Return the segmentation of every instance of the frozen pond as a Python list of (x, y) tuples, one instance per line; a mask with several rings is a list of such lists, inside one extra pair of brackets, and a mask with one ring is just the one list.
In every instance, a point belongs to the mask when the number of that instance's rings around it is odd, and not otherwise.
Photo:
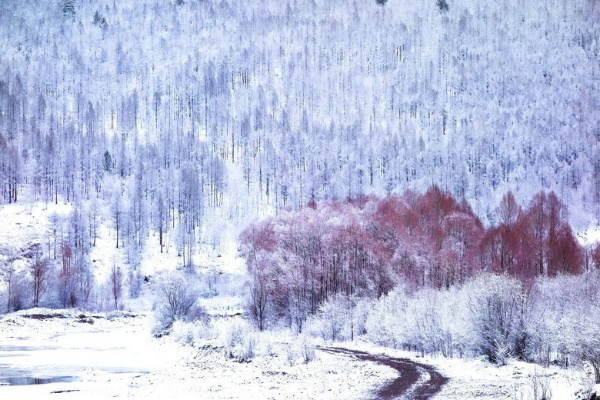
[(161, 349), (157, 341), (150, 335), (147, 319), (142, 317), (120, 318), (114, 321), (99, 317), (92, 322), (90, 317), (83, 321), (78, 316), (69, 316), (65, 318), (51, 318), (40, 320), (30, 318), (16, 317), (8, 321), (4, 320), (0, 325), (0, 398), (29, 398), (30, 393), (52, 394), (59, 393), (76, 393), (92, 389), (108, 382), (130, 385), (133, 380), (151, 373), (159, 371), (174, 363), (174, 355)]
[(47, 339), (47, 346), (42, 343), (30, 344), (28, 342), (40, 340), (21, 338), (0, 338), (0, 385), (24, 385), (74, 381), (81, 380), (80, 376), (85, 372), (123, 374), (127, 373), (134, 374), (148, 373), (159, 367), (146, 358), (148, 349), (143, 346), (140, 341), (132, 340), (131, 335), (124, 333), (98, 330), (88, 332), (61, 334), (57, 334)]

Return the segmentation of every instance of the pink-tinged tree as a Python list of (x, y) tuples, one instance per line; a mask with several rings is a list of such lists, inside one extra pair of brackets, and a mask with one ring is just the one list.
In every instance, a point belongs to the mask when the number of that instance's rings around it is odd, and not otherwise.
[(551, 261), (549, 268), (549, 275), (553, 276), (561, 274), (578, 274), (583, 272), (584, 257), (583, 250), (576, 240), (569, 225), (565, 224), (560, 227), (556, 235), (555, 241), (550, 249)]
[(511, 254), (514, 255), (514, 264), (509, 268), (509, 273), (523, 281), (530, 282), (537, 276), (537, 264), (535, 254), (536, 239), (535, 238), (530, 218), (524, 213), (522, 213), (516, 224), (511, 228), (510, 235), (510, 244)]
[(548, 216), (546, 209), (547, 196), (543, 191), (535, 195), (527, 212), (529, 220), (530, 220), (534, 239), (534, 251), (536, 266), (536, 275), (544, 275), (547, 273), (548, 235)]
[(594, 269), (600, 269), (600, 243), (597, 243), (591, 246), (590, 254), (591, 266)]
[(502, 249), (499, 232), (499, 228), (492, 228), (487, 230), (482, 239), (480, 245), (481, 260), (482, 270), (489, 272), (497, 272), (501, 270)]
[(484, 230), (481, 221), (474, 215), (470, 209), (463, 208), (463, 210), (454, 212), (447, 216), (444, 221), (444, 228), (448, 235), (443, 244), (443, 253), (449, 264), (450, 270), (450, 275), (446, 282), (446, 286), (450, 286), (456, 283), (461, 283), (479, 269), (479, 243)]
[(381, 254), (387, 259), (388, 267), (392, 274), (403, 279), (412, 286), (422, 286), (424, 272), (421, 267), (426, 264), (417, 262), (424, 254), (429, 253), (425, 249), (425, 234), (420, 220), (421, 216), (414, 210), (420, 198), (416, 193), (408, 192), (401, 196), (390, 196), (375, 202), (375, 209), (372, 214), (367, 216), (368, 229)]
[(429, 268), (425, 273), (424, 283), (436, 287), (448, 287), (461, 280), (470, 273), (464, 271), (472, 271), (477, 268), (479, 251), (478, 245), (483, 228), (481, 223), (466, 202), (460, 204), (448, 193), (441, 190), (436, 186), (434, 186), (416, 200), (414, 207), (418, 212), (423, 230), (423, 236), (420, 240), (422, 247), (425, 251), (426, 264)]
[(496, 210), (496, 215), (499, 222), (498, 226), (490, 228), (484, 235), (482, 239), (481, 245), (484, 269), (498, 273), (516, 274), (520, 242), (527, 233), (524, 217), (521, 207), (517, 204), (512, 192), (508, 192), (502, 199)]
[(547, 195), (542, 192), (535, 196), (527, 212), (532, 227), (535, 261), (537, 268), (536, 275), (544, 275), (551, 276), (561, 273), (579, 273), (583, 267), (583, 254), (573, 235), (566, 218), (567, 214), (566, 208), (553, 191)]
[(514, 227), (517, 223), (523, 212), (521, 206), (517, 203), (513, 194), (510, 190), (508, 193), (504, 195), (496, 211), (497, 218), (499, 221), (500, 225), (504, 225), (510, 227)]
[(47, 286), (48, 274), (50, 269), (48, 259), (38, 256), (34, 261), (30, 269), (32, 286), (33, 300), (33, 307), (39, 307), (40, 301), (42, 297), (46, 290)]
[(267, 322), (269, 305), (272, 301), (273, 289), (272, 283), (276, 277), (269, 255), (275, 251), (275, 234), (273, 227), (270, 223), (261, 223), (246, 229), (241, 236), (241, 242), (246, 259), (247, 268), (250, 276), (249, 287), (249, 296), (247, 305), (251, 316), (257, 326), (261, 331), (265, 329)]
[[(410, 192), (402, 196), (391, 196), (381, 200), (372, 197), (318, 204), (295, 211), (286, 211), (266, 221), (249, 227), (241, 236), (250, 275), (249, 284), (251, 290), (249, 310), (260, 329), (264, 329), (266, 321), (273, 319), (285, 320), (287, 324), (301, 330), (306, 319), (317, 312), (321, 304), (336, 295), (358, 298), (380, 298), (402, 281), (414, 289), (424, 286), (447, 288), (465, 281), (483, 267), (491, 272), (509, 274), (527, 282), (538, 274), (537, 239), (534, 224), (535, 211), (523, 212), (510, 193), (505, 196), (498, 209), (500, 225), (486, 230), (466, 202), (457, 202), (451, 195), (434, 187), (422, 195)], [(541, 206), (541, 223), (537, 231), (544, 234), (542, 243), (546, 265), (549, 257), (556, 261), (557, 274), (576, 271), (577, 247), (559, 204), (552, 197), (547, 209)], [(548, 244), (550, 231), (555, 232), (553, 246)], [(561, 216), (551, 227), (548, 221), (556, 220)]]
[(576, 267), (567, 267), (565, 257), (564, 252), (558, 250), (558, 247), (569, 247), (574, 250), (573, 244), (575, 243), (570, 226), (567, 230), (568, 223), (566, 219), (567, 215), (566, 207), (553, 191), (547, 196), (548, 232), (548, 250), (547, 275), (555, 275), (559, 269), (570, 269)]
[(416, 206), (417, 211), (421, 216), (421, 221), (427, 223), (431, 226), (442, 223), (445, 216), (449, 215), (453, 211), (460, 209), (459, 205), (450, 193), (443, 191), (437, 186), (433, 185), (427, 192), (420, 197), (417, 205)]

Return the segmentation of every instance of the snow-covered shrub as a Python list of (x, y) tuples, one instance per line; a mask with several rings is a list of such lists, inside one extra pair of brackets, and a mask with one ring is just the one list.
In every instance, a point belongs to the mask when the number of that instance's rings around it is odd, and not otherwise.
[(158, 301), (155, 311), (157, 322), (157, 329), (167, 330), (172, 327), (174, 322), (177, 320), (189, 321), (199, 319), (205, 319), (207, 314), (203, 308), (195, 303), (198, 297), (184, 277), (180, 275), (174, 274), (168, 276), (161, 281), (158, 285), (157, 301)]
[(600, 315), (600, 275), (597, 272), (578, 276), (562, 276), (550, 279), (546, 278), (537, 280), (532, 290), (526, 321), (528, 337), (527, 346), (527, 355), (530, 360), (544, 364), (557, 363), (566, 366), (577, 364), (589, 367), (590, 376), (594, 382), (600, 383), (600, 336), (598, 329), (598, 315)]
[(224, 325), (221, 328), (221, 338), (226, 357), (234, 359), (240, 362), (248, 362), (255, 358), (258, 344), (258, 336), (254, 327), (244, 320), (237, 319), (230, 321), (226, 321)]
[(366, 319), (365, 324), (366, 333), (369, 340), (379, 345), (396, 348), (406, 344), (406, 327), (405, 325), (408, 302), (407, 295), (404, 287), (399, 286), (392, 291), (387, 295), (382, 296), (373, 306)]
[(286, 360), (288, 364), (288, 365), (292, 366), (296, 364), (300, 358), (297, 347), (293, 346), (290, 345), (286, 350)]
[(244, 340), (242, 344), (241, 351), (237, 359), (241, 362), (246, 362), (250, 361), (255, 358), (256, 354), (257, 340), (257, 333), (252, 333), (244, 338)]
[(531, 389), (533, 397), (533, 400), (551, 400), (552, 396), (552, 391), (550, 383), (550, 376), (541, 375), (537, 370), (531, 375)]
[(600, 398), (600, 385), (595, 385), (593, 381), (587, 377), (582, 379), (579, 385), (579, 389), (575, 393), (575, 400), (596, 400)]
[(353, 317), (352, 308), (351, 304), (348, 298), (339, 293), (323, 303), (319, 309), (319, 311), (315, 318), (316, 325), (320, 327), (320, 335), (326, 340), (336, 341), (349, 339), (351, 332), (351, 325)]
[(397, 287), (388, 295), (381, 298), (373, 305), (368, 313), (365, 325), (367, 338), (377, 344), (396, 348), (400, 347), (419, 351), (423, 353), (440, 353), (445, 356), (453, 356), (455, 349), (461, 354), (465, 346), (464, 340), (466, 328), (465, 323), (465, 306), (461, 304), (463, 293), (457, 289), (439, 291), (427, 288), (411, 293), (403, 287)]
[(460, 287), (442, 291), (426, 288), (410, 293), (406, 288), (398, 287), (375, 303), (368, 315), (366, 322), (367, 338), (378, 344), (396, 348), (401, 347), (426, 353), (437, 353), (445, 356), (462, 355), (470, 349), (473, 353), (486, 355), (491, 361), (503, 363), (507, 357), (520, 354), (522, 350), (524, 335), (522, 316), (524, 297), (520, 283), (512, 278), (488, 275), (483, 275)]
[(423, 289), (413, 294), (408, 300), (405, 318), (405, 334), (408, 346), (418, 349), (422, 354), (427, 353), (441, 353), (445, 355), (452, 353), (452, 336), (448, 328), (448, 323), (451, 316), (443, 313), (443, 305), (442, 292), (431, 289)]
[(358, 300), (355, 305), (352, 311), (351, 332), (351, 340), (353, 340), (357, 337), (365, 335), (367, 332), (366, 326), (369, 313), (372, 308), (374, 304), (374, 300), (364, 298)]
[(549, 375), (544, 375), (536, 369), (529, 376), (529, 381), (527, 382), (515, 392), (511, 398), (515, 400), (552, 400), (552, 394), (551, 379)]
[(5, 283), (5, 289), (3, 299), (3, 301), (0, 306), (4, 312), (10, 312), (17, 311), (31, 307), (31, 302), (29, 301), (28, 284), (27, 277), (22, 273), (15, 273), (9, 277), (8, 273), (4, 275)]
[(285, 355), (289, 365), (293, 365), (299, 362), (306, 364), (310, 363), (316, 359), (316, 346), (314, 340), (306, 334), (299, 334), (289, 342), (285, 350)]
[(469, 295), (469, 303), (468, 303), (472, 333), (470, 340), (472, 348), (475, 353), (485, 355), (491, 362), (502, 364), (511, 356), (522, 356), (524, 352), (525, 336), (525, 330), (523, 317), (526, 298), (523, 286), (517, 279), (506, 276), (483, 274), (465, 285), (463, 289)]
[(174, 321), (172, 328), (172, 335), (175, 341), (182, 344), (189, 345), (193, 345), (195, 338), (194, 332), (192, 328), (191, 324), (181, 321)]
[(305, 335), (300, 335), (297, 342), (300, 348), (301, 357), (304, 363), (309, 363), (315, 360), (316, 356), (315, 349), (316, 347), (314, 341)]
[(172, 330), (172, 335), (175, 340), (181, 344), (192, 345), (198, 340), (203, 339), (208, 339), (214, 336), (212, 325), (208, 321), (208, 323), (201, 321), (188, 322), (180, 320), (178, 320), (173, 323)]

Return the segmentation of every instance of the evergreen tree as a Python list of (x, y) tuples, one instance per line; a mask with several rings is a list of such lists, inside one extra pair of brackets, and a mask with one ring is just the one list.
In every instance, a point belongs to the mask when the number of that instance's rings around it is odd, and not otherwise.
[(74, 4), (74, 0), (64, 0), (62, 9), (65, 17), (74, 17), (76, 12), (75, 9)]
[(446, 12), (449, 10), (449, 6), (446, 0), (437, 0), (436, 3), (441, 13)]

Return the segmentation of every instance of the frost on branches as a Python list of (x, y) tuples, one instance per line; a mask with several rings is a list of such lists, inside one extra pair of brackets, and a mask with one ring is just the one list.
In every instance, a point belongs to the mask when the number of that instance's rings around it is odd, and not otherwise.
[[(408, 192), (400, 196), (371, 197), (317, 204), (295, 211), (288, 211), (248, 227), (241, 237), (249, 273), (248, 309), (259, 329), (279, 325), (290, 326), (299, 331), (316, 328), (327, 340), (346, 339), (366, 334), (382, 344), (444, 354), (482, 354), (492, 362), (503, 363), (511, 356), (548, 363), (557, 360), (565, 365), (572, 360), (595, 360), (589, 344), (574, 335), (569, 343), (555, 340), (562, 330), (537, 327), (545, 322), (540, 313), (561, 313), (545, 295), (554, 286), (571, 294), (567, 297), (577, 304), (598, 295), (591, 285), (586, 295), (571, 292), (578, 281), (597, 279), (595, 274), (578, 275), (587, 269), (583, 250), (574, 238), (567, 220), (567, 208), (554, 193), (538, 193), (525, 208), (517, 204), (511, 192), (505, 195), (495, 211), (496, 225), (485, 227), (467, 204), (434, 186), (423, 194)], [(365, 307), (365, 301), (373, 303)]]

